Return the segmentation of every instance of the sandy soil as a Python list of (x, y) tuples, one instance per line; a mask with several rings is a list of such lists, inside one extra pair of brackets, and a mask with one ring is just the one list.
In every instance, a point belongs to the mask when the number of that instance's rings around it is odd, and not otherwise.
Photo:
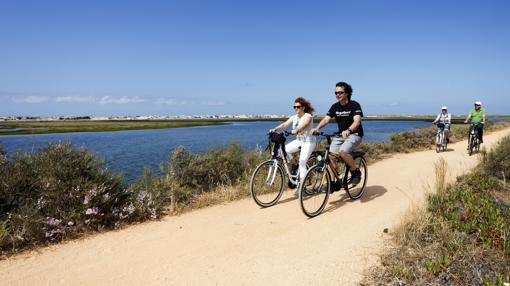
[[(161, 221), (142, 224), (124, 230), (106, 233), (89, 238), (47, 248), (40, 251), (23, 254), (0, 262), (0, 285), (267, 285), (353, 285), (361, 279), (364, 270), (378, 261), (377, 255), (387, 241), (389, 235), (382, 233), (385, 228), (392, 230), (409, 209), (423, 203), (425, 194), (433, 189), (435, 183), (434, 164), (441, 156), (448, 161), (450, 180), (474, 167), (478, 156), (467, 156), (466, 141), (449, 146), (448, 152), (436, 154), (434, 150), (398, 155), (369, 166), (369, 181), (365, 196), (357, 201), (350, 201), (343, 192), (333, 194), (323, 214), (313, 219), (309, 219), (303, 215), (291, 191), (287, 191), (279, 204), (262, 210), (250, 199), (200, 210), (176, 217), (167, 217)], [(493, 146), (500, 138), (510, 133), (508, 129), (485, 136), (485, 147)]]

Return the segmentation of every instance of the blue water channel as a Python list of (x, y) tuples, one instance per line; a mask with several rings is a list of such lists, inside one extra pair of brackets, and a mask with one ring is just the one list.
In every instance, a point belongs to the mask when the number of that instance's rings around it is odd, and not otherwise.
[[(84, 132), (32, 135), (8, 135), (0, 136), (0, 145), (10, 154), (17, 150), (25, 152), (37, 151), (51, 142), (59, 142), (70, 141), (76, 147), (84, 147), (92, 151), (105, 160), (110, 171), (123, 174), (126, 182), (131, 182), (142, 177), (144, 166), (157, 172), (160, 164), (168, 162), (171, 153), (174, 148), (181, 145), (193, 153), (202, 153), (214, 147), (225, 146), (233, 142), (238, 142), (246, 149), (253, 149), (259, 146), (265, 147), (267, 140), (266, 134), (268, 130), (279, 124), (278, 122), (261, 121), (253, 122), (233, 122), (226, 125), (163, 129), (104, 132)], [(364, 121), (363, 124), (365, 133), (364, 142), (385, 141), (389, 140), (390, 134), (414, 129), (418, 126), (430, 125), (430, 122), (418, 121)], [(321, 131), (334, 132), (337, 124), (331, 123)]]

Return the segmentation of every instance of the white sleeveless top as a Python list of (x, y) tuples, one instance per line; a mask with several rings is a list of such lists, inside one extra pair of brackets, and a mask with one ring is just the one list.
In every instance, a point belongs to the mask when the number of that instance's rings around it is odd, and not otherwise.
[(294, 129), (301, 125), (302, 122), (307, 118), (312, 118), (312, 122), (304, 129), (297, 135), (297, 139), (303, 142), (315, 142), (316, 140), (315, 135), (314, 137), (311, 133), (311, 129), (313, 128), (313, 117), (310, 113), (306, 113), (300, 118), (296, 115), (291, 116), (292, 120), (292, 128)]
[(436, 122), (437, 121), (441, 123), (446, 124), (446, 122), (451, 120), (451, 113), (443, 114), (441, 111), (441, 114), (440, 112), (436, 118)]

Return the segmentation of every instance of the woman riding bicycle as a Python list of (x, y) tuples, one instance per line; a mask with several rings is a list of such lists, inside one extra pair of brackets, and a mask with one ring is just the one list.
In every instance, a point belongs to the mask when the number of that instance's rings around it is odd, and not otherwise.
[(279, 130), (287, 128), (292, 123), (292, 134), (297, 135), (297, 138), (291, 142), (285, 145), (285, 149), (288, 155), (288, 160), (293, 159), (291, 154), (297, 152), (301, 148), (299, 159), (299, 175), (302, 181), (306, 173), (307, 169), (306, 164), (316, 145), (316, 138), (311, 133), (313, 122), (313, 118), (312, 114), (314, 110), (309, 101), (301, 97), (295, 99), (293, 107), (296, 114), (290, 117), (288, 120), (272, 129), (268, 130), (271, 132), (275, 132)]
[(437, 131), (438, 133), (443, 130), (444, 130), (444, 134), (446, 137), (447, 142), (449, 143), (450, 132), (451, 118), (451, 114), (447, 112), (447, 108), (446, 106), (442, 106), (441, 111), (433, 122), (433, 124), (438, 124), (438, 128)]

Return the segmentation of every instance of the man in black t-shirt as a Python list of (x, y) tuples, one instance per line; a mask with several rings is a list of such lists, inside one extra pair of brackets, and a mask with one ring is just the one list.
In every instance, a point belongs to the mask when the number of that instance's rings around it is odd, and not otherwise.
[[(352, 92), (352, 87), (348, 84), (344, 82), (336, 83), (335, 94), (337, 102), (331, 106), (327, 114), (312, 131), (313, 134), (317, 133), (321, 128), (325, 126), (334, 118), (338, 125), (340, 136), (333, 138), (329, 152), (335, 154), (339, 154), (349, 167), (352, 175), (351, 183), (355, 185), (359, 183), (361, 178), (361, 172), (357, 167), (351, 153), (352, 149), (361, 143), (364, 134), (361, 122), (363, 114), (360, 104), (358, 102), (351, 100)], [(333, 182), (333, 190), (340, 189), (340, 182)], [(333, 162), (333, 168), (337, 163)]]

